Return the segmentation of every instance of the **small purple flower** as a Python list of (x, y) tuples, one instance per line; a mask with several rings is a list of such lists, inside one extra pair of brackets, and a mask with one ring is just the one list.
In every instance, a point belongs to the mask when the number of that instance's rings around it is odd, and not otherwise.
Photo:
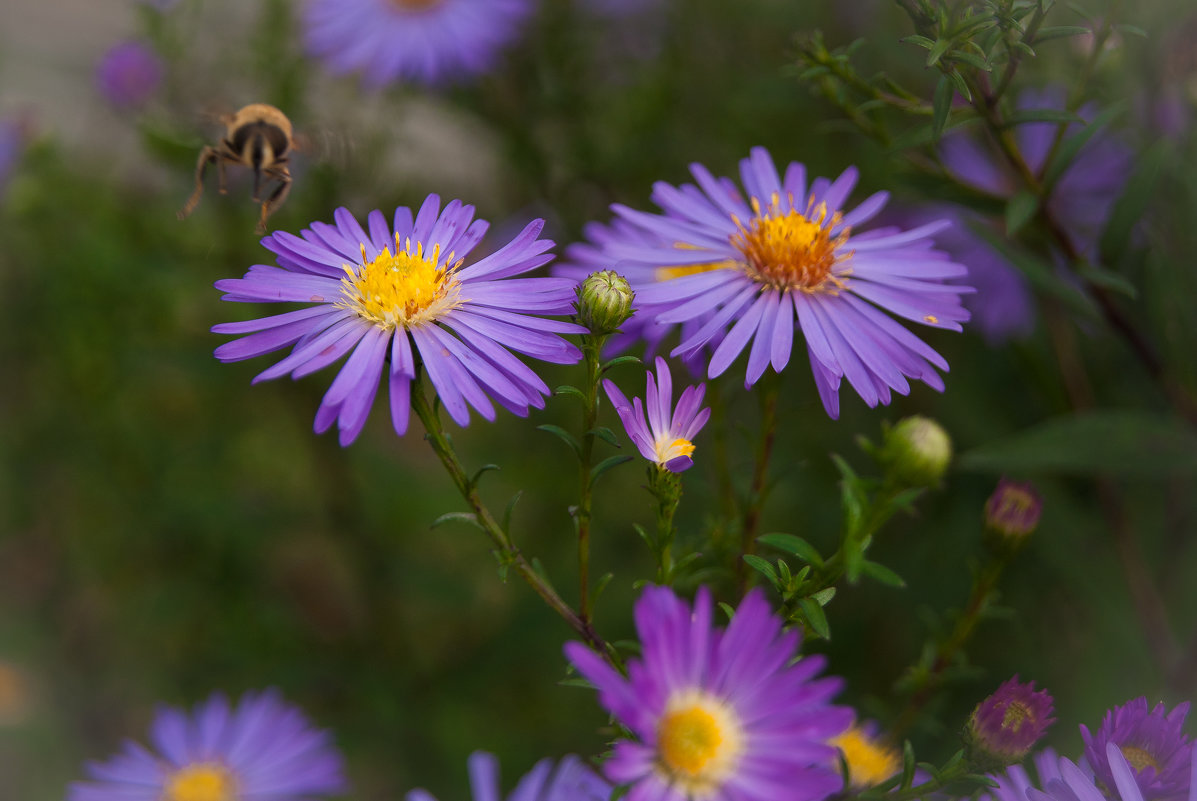
[(820, 177), (807, 184), (805, 167), (792, 162), (781, 177), (766, 149), (757, 147), (740, 164), (744, 195), (730, 178), (716, 178), (701, 164), (690, 165), (697, 183), (675, 187), (658, 181), (651, 196), (665, 214), (648, 214), (617, 204), (611, 210), (640, 233), (624, 238), (613, 225), (605, 242), (597, 243), (603, 259), (626, 276), (637, 293), (640, 312), (659, 327), (691, 323), (691, 330), (671, 354), (689, 356), (714, 345), (707, 372), (712, 378), (722, 374), (745, 349), (749, 349), (745, 385), (751, 388), (770, 366), (778, 372), (790, 362), (796, 329), (802, 333), (820, 396), (830, 416), (839, 417), (838, 389), (844, 377), (870, 406), (889, 402), (892, 392), (909, 393), (908, 376), (942, 391), (943, 383), (935, 368), (948, 369), (944, 359), (885, 312), (935, 327), (959, 330), (968, 316), (959, 297), (972, 289), (948, 282), (965, 274), (967, 269), (933, 248), (931, 236), (949, 223), (943, 221), (906, 231), (891, 227), (855, 234), (853, 229), (873, 218), (888, 200), (888, 192), (877, 192), (849, 213), (841, 210), (858, 176), (852, 167), (834, 181)]
[[(1003, 773), (992, 776), (999, 784), (991, 793), (980, 797), (979, 801), (1150, 801), (1151, 796), (1145, 796), (1135, 778), (1135, 771), (1118, 747), (1112, 742), (1105, 745), (1103, 761), (1110, 767), (1110, 783), (1099, 783), (1090, 772), (1066, 758), (1060, 757), (1049, 749), (1036, 755), (1034, 759), (1038, 775), (1038, 788), (1021, 765), (1012, 766)], [(1179, 795), (1173, 796), (1179, 801), (1197, 801), (1197, 769), (1184, 775)], [(1192, 750), (1188, 749), (1184, 759), (1186, 766), (1192, 762), (1197, 767), (1197, 760), (1192, 760)]]
[(1015, 482), (1003, 477), (985, 505), (985, 520), (987, 528), (1005, 538), (1017, 540), (1029, 535), (1037, 528), (1042, 512), (1042, 498), (1030, 482)]
[[(549, 758), (538, 762), (529, 773), (524, 776), (505, 801), (608, 801), (612, 791), (611, 785), (589, 768), (578, 757), (570, 755), (563, 758), (555, 765)], [(492, 755), (484, 752), (475, 752), (469, 757), (468, 765), (473, 801), (500, 801), (498, 760)], [(434, 796), (421, 788), (407, 793), (406, 801), (436, 801)]]
[(150, 738), (157, 753), (129, 741), (122, 752), (106, 762), (88, 764), (89, 781), (72, 783), (67, 794), (67, 801), (232, 801), (242, 798), (274, 799), (278, 801), (319, 798), (346, 792), (341, 760), (327, 732), (314, 728), (301, 710), (284, 702), (275, 690), (245, 694), (234, 708), (219, 692), (188, 715), (183, 709), (161, 707), (151, 725)]
[(725, 630), (712, 627), (712, 599), (706, 588), (700, 588), (693, 609), (667, 587), (646, 586), (635, 606), (635, 620), (642, 646), (642, 658), (629, 660), (626, 679), (580, 642), (567, 643), (564, 651), (577, 670), (598, 688), (600, 702), (637, 738), (618, 740), (603, 769), (608, 779), (617, 784), (630, 784), (627, 801), (816, 801), (842, 789), (842, 779), (835, 768), (836, 749), (827, 741), (851, 725), (853, 711), (828, 703), (843, 682), (835, 678), (813, 679), (824, 665), (823, 657), (807, 656), (793, 662), (801, 637), (797, 631), (785, 632), (759, 589), (748, 593)]
[(1016, 675), (1004, 683), (991, 695), (978, 704), (968, 722), (965, 735), (971, 757), (1002, 766), (1021, 761), (1041, 738), (1049, 726), (1054, 722), (1052, 697), (1045, 691), (1035, 691), (1034, 682), (1021, 683)]
[(327, 392), (316, 415), (315, 430), (322, 433), (337, 421), (342, 446), (353, 442), (364, 426), (381, 380), (388, 384), (393, 427), (402, 436), (410, 418), (411, 382), (423, 368), (451, 418), (461, 426), (468, 424), (470, 406), (489, 421), (496, 417), (491, 398), (517, 415), (526, 416), (530, 407), (541, 408), (550, 390), (543, 380), (512, 354), (512, 350), (550, 362), (574, 363), (582, 353), (557, 334), (586, 332), (580, 325), (535, 316), (569, 314), (576, 284), (566, 278), (513, 278), (551, 261), (551, 241), (537, 238), (544, 220), (531, 221), (508, 245), (466, 267), (465, 258), (484, 236), (489, 223), (474, 219), (474, 207), (454, 200), (441, 209), (439, 196), (430, 195), (415, 215), (407, 206), (396, 209), (392, 226), (380, 211), (370, 212), (366, 231), (344, 207), (334, 212), (335, 225), (317, 222), (297, 236), (279, 230), (261, 241), (277, 255), (278, 266), (253, 265), (243, 278), (217, 281), (225, 300), (244, 302), (302, 302), (316, 305), (257, 320), (216, 325), (213, 332), (248, 335), (218, 347), (214, 355), (222, 361), (240, 361), (294, 345), (289, 355), (258, 375), (255, 382), (287, 375), (300, 378), (351, 354)]
[(530, 0), (308, 0), (303, 17), (308, 51), (322, 59), (334, 74), (360, 72), (364, 83), (373, 88), (408, 80), (429, 86), (482, 75), (493, 67), (501, 51), (513, 42), (532, 9)]
[(1187, 701), (1166, 712), (1163, 702), (1149, 710), (1146, 699), (1141, 697), (1108, 711), (1097, 733), (1092, 735), (1085, 725), (1079, 726), (1085, 745), (1084, 755), (1097, 780), (1107, 787), (1112, 787), (1117, 778), (1115, 760), (1106, 757), (1110, 752), (1124, 757), (1144, 801), (1182, 801), (1190, 791), (1189, 783), (1193, 748), (1189, 737), (1184, 734), (1183, 729), (1189, 706)]
[(96, 69), (95, 76), (99, 91), (117, 108), (127, 110), (140, 108), (151, 98), (161, 84), (164, 73), (163, 63), (153, 49), (141, 42), (131, 41), (113, 46), (102, 58)]
[(603, 385), (629, 436), (645, 458), (674, 473), (684, 472), (694, 464), (691, 455), (694, 451), (693, 439), (706, 423), (710, 415), (710, 408), (700, 408), (705, 392), (705, 385), (689, 386), (683, 391), (675, 409), (671, 410), (672, 396), (671, 374), (664, 359), (657, 357), (655, 361), (657, 372), (656, 382), (650, 371), (646, 376), (646, 394), (644, 404), (638, 396), (630, 403), (616, 385), (609, 380), (604, 380)]

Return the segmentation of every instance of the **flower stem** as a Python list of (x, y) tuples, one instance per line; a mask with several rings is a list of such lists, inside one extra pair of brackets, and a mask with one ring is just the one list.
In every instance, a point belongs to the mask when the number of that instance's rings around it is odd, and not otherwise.
[(528, 561), (513, 543), (509, 535), (494, 517), (481, 499), (474, 483), (467, 475), (446, 435), (438, 413), (426, 395), (423, 374), (420, 370), (412, 384), (411, 393), (412, 407), (424, 426), (427, 439), (449, 474), (453, 482), (472, 511), (476, 522), (491, 540), (500, 563), (505, 569), (513, 569), (590, 647), (618, 667), (618, 661), (614, 652), (586, 620), (564, 601), (546, 579)]
[(758, 444), (754, 469), (749, 495), (749, 502), (744, 514), (741, 532), (741, 547), (737, 567), (741, 588), (745, 586), (747, 578), (744, 556), (755, 552), (756, 537), (762, 511), (768, 492), (767, 480), (768, 468), (776, 436), (776, 414), (780, 385), (777, 373), (767, 373), (761, 383), (765, 385), (761, 397), (762, 418), (761, 423), (761, 438)]
[(601, 375), (600, 355), (602, 346), (607, 336), (589, 334), (582, 337), (582, 347), (586, 368), (580, 461), (580, 479), (579, 502), (575, 516), (577, 535), (579, 587), (579, 617), (584, 623), (590, 620), (589, 600), (589, 540), (592, 510), (592, 492), (593, 484), (591, 476), (598, 405), (598, 392)]
[(672, 584), (674, 564), (671, 547), (675, 536), (674, 518), (681, 499), (681, 478), (660, 465), (649, 466), (649, 490), (657, 501), (657, 526), (655, 540), (658, 563), (657, 582), (663, 585)]

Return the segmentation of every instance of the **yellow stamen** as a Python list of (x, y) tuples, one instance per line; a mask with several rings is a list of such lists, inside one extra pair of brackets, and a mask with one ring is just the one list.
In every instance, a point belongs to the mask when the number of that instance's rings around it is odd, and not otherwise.
[(742, 745), (741, 726), (733, 711), (726, 704), (698, 690), (681, 692), (671, 699), (658, 725), (657, 744), (659, 755), (659, 768), (667, 781), (678, 786), (689, 797), (703, 796), (719, 786), (735, 767)]
[(670, 439), (668, 435), (662, 435), (654, 444), (657, 464), (664, 465), (676, 458), (684, 456), (690, 456), (696, 448), (689, 440), (682, 438)]
[(462, 261), (454, 263), (452, 252), (442, 261), (438, 245), (426, 256), (422, 243), (414, 243), (409, 239), (401, 243), (396, 234), (396, 248), (394, 256), (387, 247), (375, 259), (367, 260), (365, 246), (361, 246), (362, 262), (358, 265), (345, 265), (346, 278), (342, 278), (342, 298), (336, 305), (350, 310), (383, 329), (406, 328), (431, 321), (460, 304), (460, 284), (454, 276)]
[(1120, 746), (1120, 749), (1129, 764), (1138, 772), (1143, 770), (1148, 767), (1154, 768), (1158, 775), (1161, 766), (1151, 753), (1144, 749), (1134, 746)]
[(1034, 718), (1033, 711), (1026, 705), (1017, 701), (1011, 701), (1005, 709), (1000, 727), (1003, 730), (1018, 731), (1026, 722), (1034, 722)]
[(840, 750), (848, 767), (850, 787), (859, 789), (874, 786), (894, 775), (900, 768), (900, 759), (898, 753), (881, 742), (868, 736), (861, 727), (853, 726), (842, 734), (830, 740), (830, 744)]
[(230, 772), (221, 765), (212, 763), (202, 763), (189, 765), (176, 772), (167, 781), (164, 788), (163, 801), (235, 801), (236, 782)]
[(832, 267), (852, 254), (838, 252), (848, 239), (849, 231), (846, 227), (833, 239), (831, 232), (839, 223), (842, 215), (837, 211), (829, 217), (825, 204), (809, 207), (804, 215), (792, 207), (792, 197), (788, 206), (783, 206), (778, 195), (774, 194), (768, 206), (763, 208), (758, 198), (752, 200), (754, 216), (747, 225), (733, 217), (738, 230), (731, 238), (731, 244), (744, 255), (744, 269), (753, 280), (780, 290), (790, 289), (810, 293), (834, 293), (843, 287), (842, 275), (833, 274)]

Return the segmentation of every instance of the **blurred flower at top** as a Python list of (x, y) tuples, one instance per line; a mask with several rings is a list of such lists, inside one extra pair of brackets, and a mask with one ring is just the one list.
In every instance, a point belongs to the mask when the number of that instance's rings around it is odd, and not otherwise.
[(700, 408), (705, 392), (705, 385), (690, 386), (683, 391), (675, 408), (671, 410), (672, 396), (671, 374), (664, 359), (656, 357), (657, 378), (655, 382), (651, 372), (647, 373), (645, 402), (636, 396), (631, 403), (611, 380), (603, 380), (604, 387), (629, 436), (636, 445), (642, 456), (671, 472), (680, 473), (694, 465), (691, 456), (695, 449), (692, 440), (707, 422), (711, 412), (710, 408)]
[(780, 176), (768, 151), (758, 146), (740, 163), (743, 194), (731, 179), (714, 177), (702, 164), (690, 165), (696, 183), (677, 187), (658, 181), (651, 197), (664, 214), (645, 213), (616, 203), (611, 210), (640, 234), (623, 238), (613, 226), (606, 241), (597, 245), (604, 259), (627, 277), (639, 297), (639, 310), (658, 326), (691, 323), (691, 332), (671, 353), (690, 357), (720, 338), (706, 369), (711, 379), (725, 372), (744, 349), (748, 350), (745, 386), (751, 388), (770, 366), (779, 373), (790, 362), (796, 329), (801, 332), (821, 400), (830, 416), (839, 416), (838, 389), (844, 377), (869, 406), (890, 402), (892, 392), (909, 393), (908, 376), (942, 391), (944, 385), (936, 369), (947, 370), (946, 360), (888, 315), (894, 314), (925, 325), (959, 331), (968, 314), (959, 298), (972, 289), (950, 282), (967, 271), (933, 246), (931, 236), (949, 223), (939, 222), (906, 231), (891, 226), (856, 234), (855, 229), (877, 215), (888, 200), (888, 192), (877, 192), (848, 213), (841, 210), (858, 177), (853, 167), (833, 181), (819, 177), (807, 183), (805, 166), (793, 161)]
[(24, 152), (30, 133), (31, 126), (28, 119), (20, 117), (0, 119), (0, 199), (2, 199), (9, 180)]
[(96, 68), (95, 77), (98, 88), (107, 100), (120, 110), (135, 110), (145, 105), (158, 89), (164, 76), (164, 66), (162, 61), (151, 47), (139, 41), (129, 41), (114, 46), (102, 58)]
[(244, 302), (298, 302), (316, 305), (260, 319), (214, 326), (213, 333), (247, 335), (218, 347), (214, 355), (222, 361), (241, 361), (294, 345), (290, 354), (255, 377), (254, 382), (289, 375), (299, 379), (351, 354), (325, 394), (316, 416), (315, 430), (322, 433), (337, 421), (342, 446), (350, 444), (363, 429), (381, 381), (388, 385), (393, 428), (402, 436), (410, 418), (412, 381), (424, 370), (450, 417), (461, 426), (469, 424), (469, 406), (490, 421), (496, 417), (491, 398), (515, 414), (526, 417), (530, 407), (541, 408), (550, 390), (541, 378), (512, 354), (512, 350), (555, 363), (576, 363), (581, 352), (557, 334), (586, 332), (580, 325), (537, 316), (570, 314), (576, 286), (570, 278), (513, 278), (550, 262), (552, 241), (537, 238), (545, 221), (536, 219), (500, 249), (466, 266), (465, 258), (483, 238), (489, 223), (474, 219), (475, 208), (456, 199), (441, 208), (439, 196), (430, 194), (416, 214), (408, 206), (396, 209), (392, 225), (380, 211), (371, 211), (365, 228), (343, 207), (334, 212), (335, 224), (315, 222), (299, 236), (277, 230), (261, 243), (276, 254), (278, 266), (254, 265), (243, 278), (217, 281), (225, 300)]
[(896, 774), (903, 767), (900, 753), (885, 741), (878, 733), (878, 726), (874, 720), (854, 725), (836, 737), (831, 738), (830, 742), (840, 753), (848, 769), (846, 789), (860, 790), (877, 785)]
[(712, 598), (706, 587), (700, 588), (693, 608), (666, 587), (646, 586), (635, 605), (634, 618), (642, 646), (641, 657), (629, 660), (626, 678), (580, 642), (567, 643), (564, 652), (579, 672), (597, 687), (600, 702), (636, 739), (618, 739), (602, 770), (613, 783), (630, 785), (627, 801), (691, 800), (703, 801), (818, 801), (842, 789), (842, 778), (834, 767), (836, 751), (827, 741), (845, 730), (852, 721), (852, 710), (828, 703), (843, 683), (835, 678), (814, 679), (826, 662), (821, 656), (805, 656), (794, 662), (801, 634), (784, 630), (759, 588), (746, 595), (725, 630), (712, 627)]
[(234, 707), (219, 692), (189, 714), (178, 708), (161, 707), (151, 724), (150, 739), (157, 754), (134, 742), (127, 742), (123, 751), (106, 762), (88, 764), (89, 781), (70, 784), (66, 801), (236, 801), (240, 799), (315, 799), (346, 792), (342, 761), (327, 732), (313, 728), (303, 711), (283, 701), (275, 690), (257, 693), (246, 693)]
[(1190, 703), (1181, 703), (1168, 712), (1162, 702), (1150, 709), (1146, 698), (1140, 697), (1108, 711), (1098, 731), (1092, 734), (1083, 724), (1080, 728), (1085, 745), (1085, 759), (1097, 779), (1109, 788), (1117, 781), (1118, 761), (1109, 754), (1114, 753), (1123, 758), (1144, 801), (1181, 801), (1189, 797), (1193, 747), (1192, 740), (1182, 732)]
[[(1069, 235), (1079, 252), (1087, 258), (1095, 258), (1099, 237), (1111, 208), (1127, 181), (1132, 165), (1132, 151), (1106, 131), (1098, 131), (1080, 150), (1054, 186), (1048, 204), (1048, 210)], [(940, 155), (947, 169), (965, 184), (1000, 197), (1010, 197), (1022, 184), (997, 149), (965, 133), (946, 136), (941, 144)], [(1031, 171), (1042, 177), (1061, 126), (1050, 121), (1019, 124), (1014, 131), (1019, 150)], [(1015, 107), (1020, 111), (1066, 109), (1066, 93), (1062, 87), (1054, 86), (1041, 91), (1027, 90), (1020, 94)], [(1077, 110), (1078, 117), (1090, 122), (1098, 112), (1092, 103)], [(1065, 127), (1065, 138), (1082, 130), (1079, 122)]]
[[(507, 797), (505, 801), (609, 801), (613, 787), (588, 767), (577, 756), (565, 756), (555, 765), (549, 758), (538, 762), (529, 773), (525, 775)], [(484, 752), (475, 752), (467, 759), (473, 801), (500, 801), (498, 760), (492, 755)], [(406, 801), (436, 801), (434, 796), (421, 788), (407, 793)]]
[(532, 0), (309, 0), (302, 15), (308, 52), (318, 56), (335, 75), (359, 71), (366, 86), (377, 87), (408, 81), (429, 86), (468, 79), (492, 70), (502, 50), (514, 42), (532, 9)]

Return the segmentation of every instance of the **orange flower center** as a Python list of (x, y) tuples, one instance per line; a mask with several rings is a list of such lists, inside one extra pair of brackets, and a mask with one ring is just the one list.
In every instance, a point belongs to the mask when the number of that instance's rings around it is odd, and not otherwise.
[(833, 292), (843, 287), (843, 281), (831, 272), (835, 264), (852, 254), (839, 251), (848, 238), (849, 231), (846, 227), (833, 238), (831, 233), (841, 219), (839, 211), (830, 216), (824, 203), (807, 209), (805, 214), (792, 208), (792, 202), (784, 207), (778, 195), (774, 194), (768, 206), (763, 208), (758, 198), (752, 201), (754, 216), (747, 224), (733, 218), (738, 230), (731, 238), (731, 244), (744, 256), (744, 267), (749, 276), (759, 283), (781, 290), (791, 289), (810, 293)]

